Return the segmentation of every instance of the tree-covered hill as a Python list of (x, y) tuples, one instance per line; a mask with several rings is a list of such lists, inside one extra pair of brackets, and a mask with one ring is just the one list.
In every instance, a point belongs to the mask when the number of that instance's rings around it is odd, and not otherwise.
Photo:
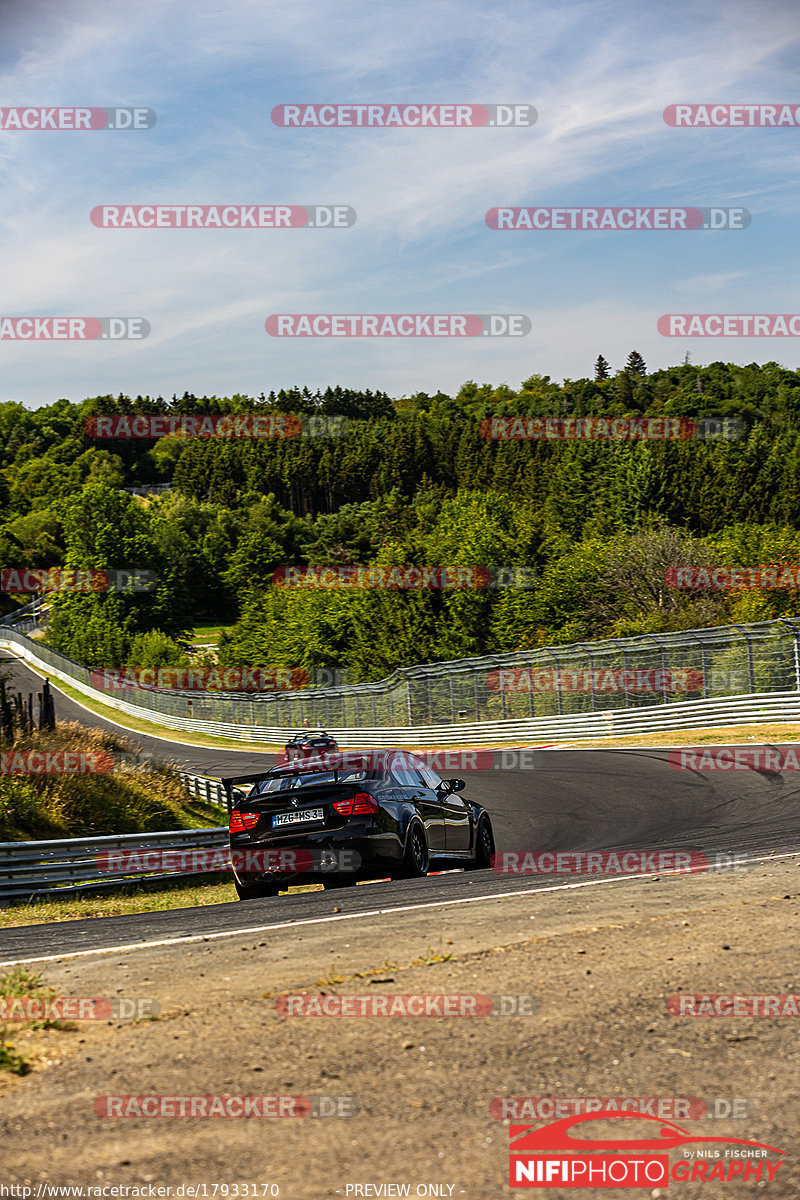
[[(650, 374), (633, 352), (625, 369), (610, 378), (599, 359), (594, 378), (557, 383), (534, 374), (517, 388), (467, 382), (456, 396), (419, 394), (392, 400), (382, 392), (296, 389), (250, 397), (92, 397), (77, 405), (63, 400), (33, 412), (16, 403), (0, 404), (0, 567), (150, 568), (160, 579), (155, 594), (64, 596), (56, 601), (47, 639), (56, 647), (91, 666), (164, 666), (186, 662), (185, 636), (198, 621), (236, 622), (219, 651), (227, 665), (345, 668), (356, 679), (376, 678), (397, 666), (557, 642), (767, 618), (799, 611), (796, 591), (675, 592), (663, 584), (667, 566), (706, 563), (749, 565), (800, 560), (800, 373), (777, 365), (686, 364)], [(290, 591), (273, 586), (273, 572), (283, 565), (372, 564), (526, 567), (537, 572), (533, 587), (459, 591)], [(286, 413), (345, 416), (349, 423), (340, 436), (254, 439), (182, 438), (94, 440), (84, 430), (90, 415), (138, 413)], [(733, 440), (615, 441), (491, 440), (485, 422), (498, 417), (738, 418), (744, 435)], [(170, 485), (158, 494), (136, 496), (125, 489)]]

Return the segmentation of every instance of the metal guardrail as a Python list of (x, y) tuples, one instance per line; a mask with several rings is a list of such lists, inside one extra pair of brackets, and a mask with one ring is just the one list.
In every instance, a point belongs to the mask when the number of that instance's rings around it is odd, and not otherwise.
[(32, 601), (0, 618), (0, 627), (5, 626), (11, 627), (20, 632), (28, 632), (36, 628), (41, 622), (43, 615), (49, 610), (49, 604), (41, 597), (36, 596)]
[[(198, 830), (177, 830), (133, 834), (40, 841), (21, 841), (0, 843), (0, 907), (14, 901), (41, 895), (59, 895), (81, 891), (102, 889), (136, 881), (190, 877), (207, 873), (201, 869), (122, 871), (104, 869), (103, 855), (115, 851), (147, 853), (153, 851), (173, 850), (228, 852), (228, 829), (225, 825)], [(181, 772), (181, 781), (191, 795), (216, 803), (225, 808), (228, 804), (221, 780)]]
[(218, 804), (222, 807), (226, 807), (226, 796), (223, 786), (219, 780), (208, 777), (180, 772), (180, 779), (191, 795)]
[(0, 843), (0, 906), (13, 901), (41, 895), (57, 895), (157, 879), (184, 878), (208, 872), (202, 870), (146, 871), (115, 871), (105, 868), (100, 857), (114, 851), (135, 852), (178, 850), (228, 852), (228, 831), (226, 825), (210, 829), (177, 831), (49, 841)]

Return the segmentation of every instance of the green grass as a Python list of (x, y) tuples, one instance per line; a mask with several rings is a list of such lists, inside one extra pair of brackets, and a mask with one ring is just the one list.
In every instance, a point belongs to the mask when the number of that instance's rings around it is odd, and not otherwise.
[(119, 756), (135, 754), (137, 748), (131, 740), (100, 729), (89, 729), (76, 723), (61, 723), (53, 733), (42, 731), (18, 738), (9, 752), (33, 750), (50, 752), (65, 751), (93, 753), (113, 765), (111, 770), (84, 774), (5, 774), (0, 777), (0, 841), (21, 841), (152, 832), (165, 830), (210, 828), (224, 823), (224, 811), (219, 805), (188, 795), (176, 769), (159, 763), (137, 765), (123, 760)]
[[(6, 998), (19, 997), (23, 998), (35, 996), (41, 999), (52, 998), (55, 994), (52, 990), (43, 986), (40, 976), (23, 967), (15, 967), (11, 971), (0, 976), (0, 997)], [(4, 1022), (0, 1026), (0, 1070), (5, 1070), (18, 1075), (27, 1075), (31, 1068), (29, 1060), (16, 1047), (12, 1039), (13, 1035), (9, 1027)], [(70, 1023), (46, 1019), (14, 1022), (14, 1032), (18, 1033), (22, 1029), (70, 1029), (75, 1028)]]
[(233, 628), (233, 624), (222, 625), (218, 624), (201, 624), (195, 626), (190, 637), (190, 641), (195, 642), (213, 642), (218, 643), (222, 632), (227, 631)]
[[(166, 885), (161, 881), (121, 884), (114, 891), (113, 895), (68, 895), (63, 899), (43, 898), (0, 910), (0, 929), (45, 923), (117, 916), (238, 902), (236, 891), (229, 875), (185, 880)], [(322, 884), (311, 884), (290, 888), (291, 893), (322, 890)]]

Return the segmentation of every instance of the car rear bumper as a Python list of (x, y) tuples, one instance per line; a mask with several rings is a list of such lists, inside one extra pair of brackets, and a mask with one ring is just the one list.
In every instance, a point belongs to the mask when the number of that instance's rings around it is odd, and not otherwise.
[[(337, 829), (325, 828), (300, 834), (289, 829), (269, 833), (259, 839), (238, 835), (231, 837), (231, 849), (234, 860), (234, 874), (241, 884), (268, 882), (285, 884), (318, 883), (338, 874), (350, 874), (355, 879), (370, 878), (383, 870), (396, 869), (402, 860), (404, 847), (394, 832), (363, 829), (359, 831), (350, 826)], [(334, 863), (330, 869), (318, 870), (305, 868), (294, 872), (261, 869), (257, 858), (258, 852), (292, 851), (310, 851), (315, 858), (321, 851), (331, 851), (338, 857), (345, 851), (353, 852), (353, 859), (358, 865), (356, 870), (337, 871)], [(256, 870), (246, 869), (254, 859), (256, 864)], [(302, 852), (297, 856), (302, 860)]]

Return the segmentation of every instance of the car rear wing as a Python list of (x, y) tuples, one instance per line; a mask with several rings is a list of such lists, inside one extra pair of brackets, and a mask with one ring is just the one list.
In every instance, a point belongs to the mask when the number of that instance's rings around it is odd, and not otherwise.
[(266, 770), (255, 774), (243, 775), (231, 777), (222, 777), (220, 781), (225, 792), (227, 809), (229, 816), (233, 809), (234, 791), (237, 784), (252, 784), (260, 782), (268, 776), (270, 770)]
[[(334, 777), (334, 785), (339, 783), (338, 776), (340, 772), (352, 770), (352, 764), (332, 764), (322, 759), (308, 760), (295, 759), (289, 762), (276, 764), (281, 768), (280, 775), (311, 773), (315, 767), (321, 772), (331, 772)], [(237, 785), (258, 783), (269, 777), (275, 778), (274, 767), (258, 773), (221, 778), (221, 783), (225, 792), (227, 808), (229, 815), (233, 810), (234, 793), (237, 789)], [(242, 793), (239, 798), (245, 798)], [(244, 789), (239, 789), (241, 794)]]

